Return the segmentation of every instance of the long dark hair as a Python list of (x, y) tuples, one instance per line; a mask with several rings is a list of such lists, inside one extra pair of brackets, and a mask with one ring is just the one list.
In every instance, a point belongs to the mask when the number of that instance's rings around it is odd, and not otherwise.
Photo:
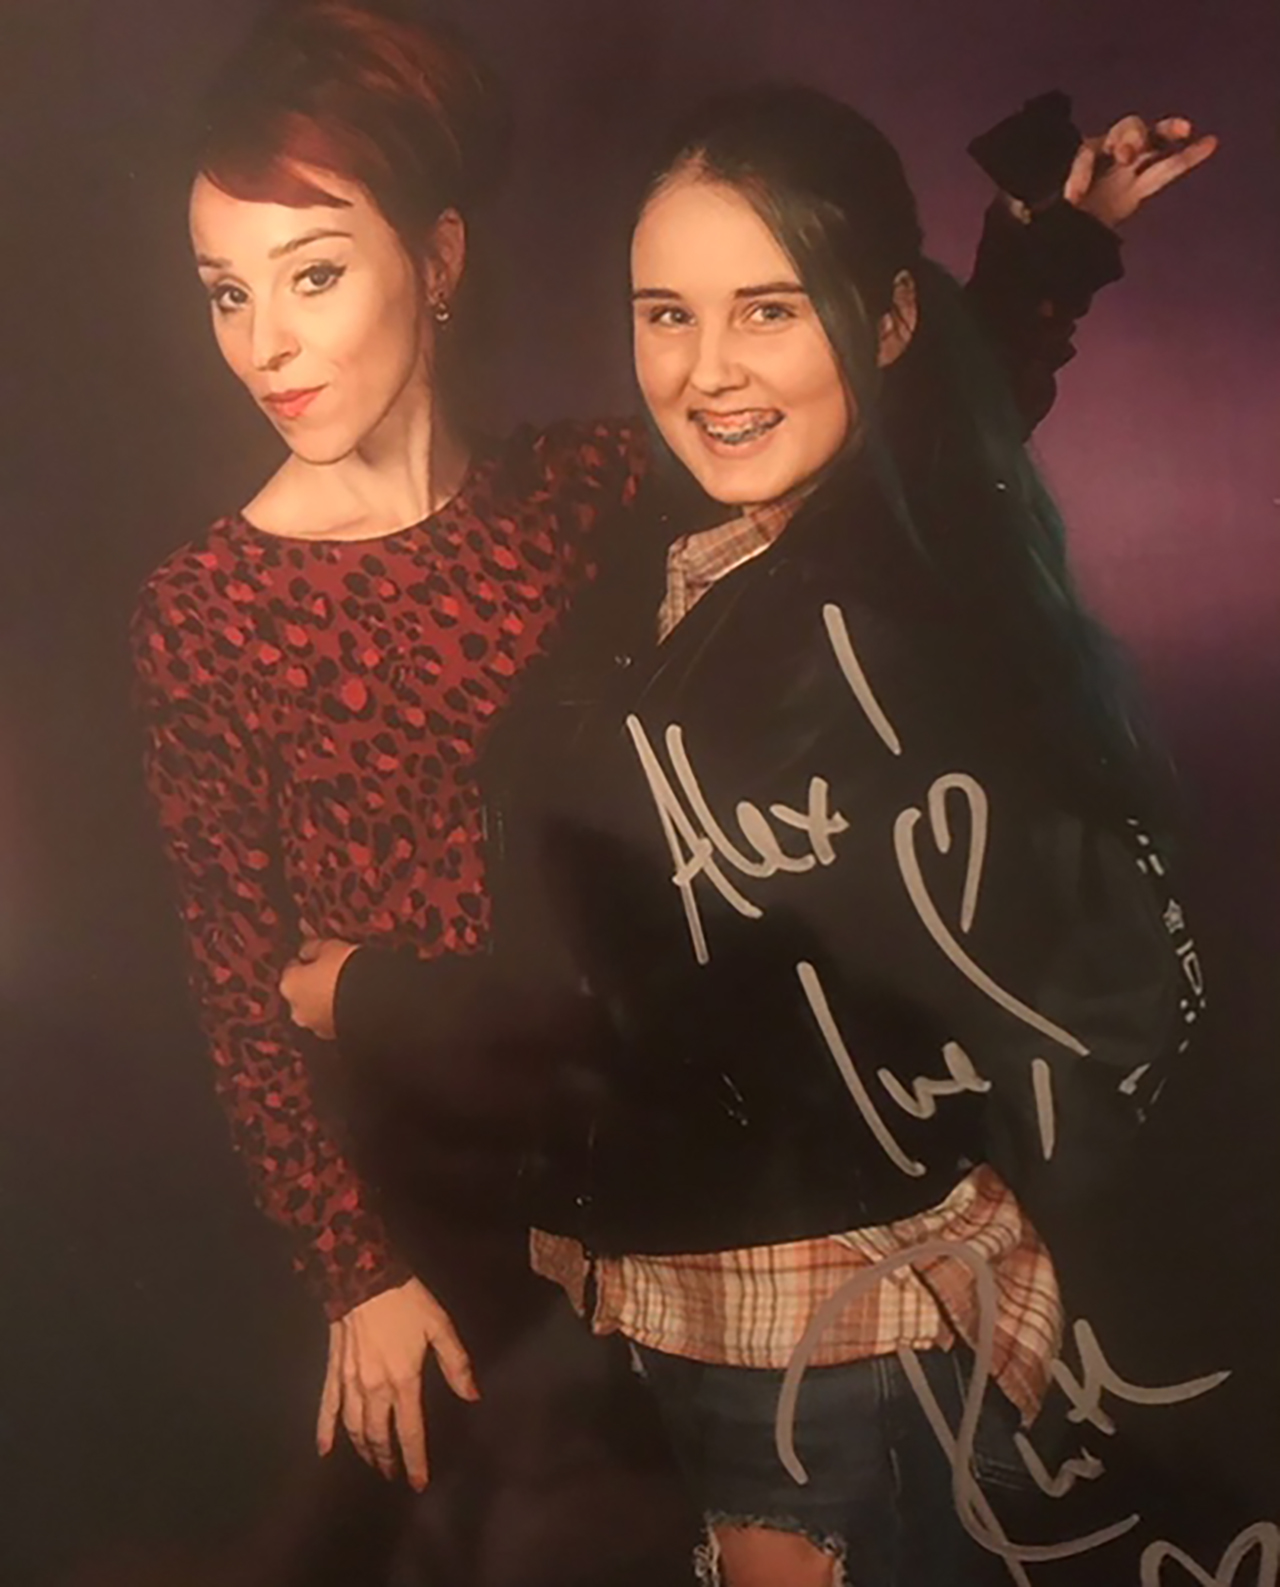
[[(1023, 444), (1025, 428), (1004, 375), (955, 279), (925, 255), (917, 205), (898, 153), (884, 135), (856, 110), (821, 92), (803, 87), (765, 85), (709, 99), (680, 127), (654, 168), (646, 196), (687, 171), (734, 188), (750, 202), (792, 260), (826, 330), (859, 415), (848, 446), (860, 468), (870, 467), (920, 570), (940, 579), (967, 614), (986, 660), (1054, 762), (1116, 813), (1159, 824), (1166, 799), (1163, 774), (1138, 723), (1136, 697), (1116, 645), (1085, 609), (1069, 570), (1064, 525)], [(892, 308), (895, 279), (905, 270), (915, 281), (920, 315), (907, 350), (887, 370), (877, 367), (878, 323)], [(840, 461), (824, 489), (839, 488)]]

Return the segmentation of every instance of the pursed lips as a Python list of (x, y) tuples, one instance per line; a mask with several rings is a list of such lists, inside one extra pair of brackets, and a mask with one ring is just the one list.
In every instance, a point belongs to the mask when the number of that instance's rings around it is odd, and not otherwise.
[(290, 418), (299, 416), (325, 387), (318, 386), (311, 388), (295, 388), (288, 391), (268, 393), (262, 398), (266, 404), (284, 417)]

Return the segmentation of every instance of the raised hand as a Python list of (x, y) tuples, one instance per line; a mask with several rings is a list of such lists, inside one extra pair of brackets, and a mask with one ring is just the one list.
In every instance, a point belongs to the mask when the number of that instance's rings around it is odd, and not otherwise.
[(1212, 135), (1195, 136), (1191, 121), (1183, 117), (1166, 117), (1150, 125), (1136, 115), (1129, 115), (1115, 122), (1105, 134), (1084, 139), (1062, 192), (1067, 201), (1113, 229), (1127, 221), (1148, 199), (1209, 159), (1218, 147), (1218, 139)]

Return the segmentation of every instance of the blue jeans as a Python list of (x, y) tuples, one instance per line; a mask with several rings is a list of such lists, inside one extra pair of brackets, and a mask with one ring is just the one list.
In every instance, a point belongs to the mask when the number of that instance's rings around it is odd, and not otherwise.
[[(782, 1371), (714, 1366), (636, 1346), (639, 1370), (655, 1395), (677, 1460), (710, 1529), (719, 1524), (756, 1524), (800, 1534), (842, 1562), (850, 1587), (969, 1587), (969, 1583), (1010, 1580), (1000, 1564), (966, 1535), (953, 1508), (950, 1465), (895, 1354), (841, 1366), (810, 1368), (802, 1379), (795, 1423), (795, 1448), (810, 1477), (800, 1486), (781, 1463), (775, 1446), (775, 1421)], [(992, 1387), (987, 1393), (975, 1445), (974, 1470), (998, 1508), (1000, 1487), (1025, 1492), (1034, 1486), (1011, 1439), (1019, 1421), (1012, 1406)], [(951, 1429), (959, 1428), (967, 1377), (967, 1352), (932, 1350), (919, 1354), (920, 1363)], [(717, 1579), (708, 1561), (703, 1580)]]

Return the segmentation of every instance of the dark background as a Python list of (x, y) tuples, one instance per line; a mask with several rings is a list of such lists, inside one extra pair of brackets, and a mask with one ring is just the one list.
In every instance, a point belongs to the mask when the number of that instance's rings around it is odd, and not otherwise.
[[(284, 1244), (253, 1211), (227, 1143), (182, 988), (182, 962), (137, 775), (123, 638), (134, 590), (161, 554), (252, 493), (273, 461), (272, 441), (218, 364), (186, 253), (180, 149), (196, 94), (258, 7), (247, 0), (7, 0), (0, 24), (0, 662), (0, 1581), (37, 1587), (132, 1542), (209, 1552), (248, 1529), (306, 1457), (325, 1344), (320, 1318), (288, 1274)], [(1195, 1069), (1172, 1084), (1113, 1216), (1079, 1233), (1072, 1292), (1120, 1372), (1139, 1382), (1168, 1382), (1227, 1366), (1228, 1385), (1193, 1405), (1119, 1413), (1122, 1435), (1190, 1515), (1202, 1503), (1213, 1555), (1241, 1525), (1280, 1514), (1278, 1061), (1280, 845), (1280, 490), (1276, 366), (1280, 315), (1275, 84), (1280, 78), (1280, 16), (1271, 0), (892, 0), (455, 0), (452, 11), (509, 80), (521, 134), (510, 193), (485, 224), (502, 291), (496, 420), (633, 407), (623, 309), (628, 208), (648, 143), (673, 114), (706, 89), (763, 75), (800, 77), (849, 97), (895, 137), (915, 178), (936, 256), (966, 270), (987, 189), (962, 152), (969, 137), (1044, 87), (1071, 90), (1080, 124), (1097, 131), (1123, 111), (1185, 112), (1224, 140), (1217, 158), (1136, 221), (1127, 248), (1129, 278), (1095, 307), (1039, 446), (1065, 509), (1086, 588), (1136, 653), (1159, 722), (1179, 761), (1196, 841), (1197, 916), (1214, 1009)]]

